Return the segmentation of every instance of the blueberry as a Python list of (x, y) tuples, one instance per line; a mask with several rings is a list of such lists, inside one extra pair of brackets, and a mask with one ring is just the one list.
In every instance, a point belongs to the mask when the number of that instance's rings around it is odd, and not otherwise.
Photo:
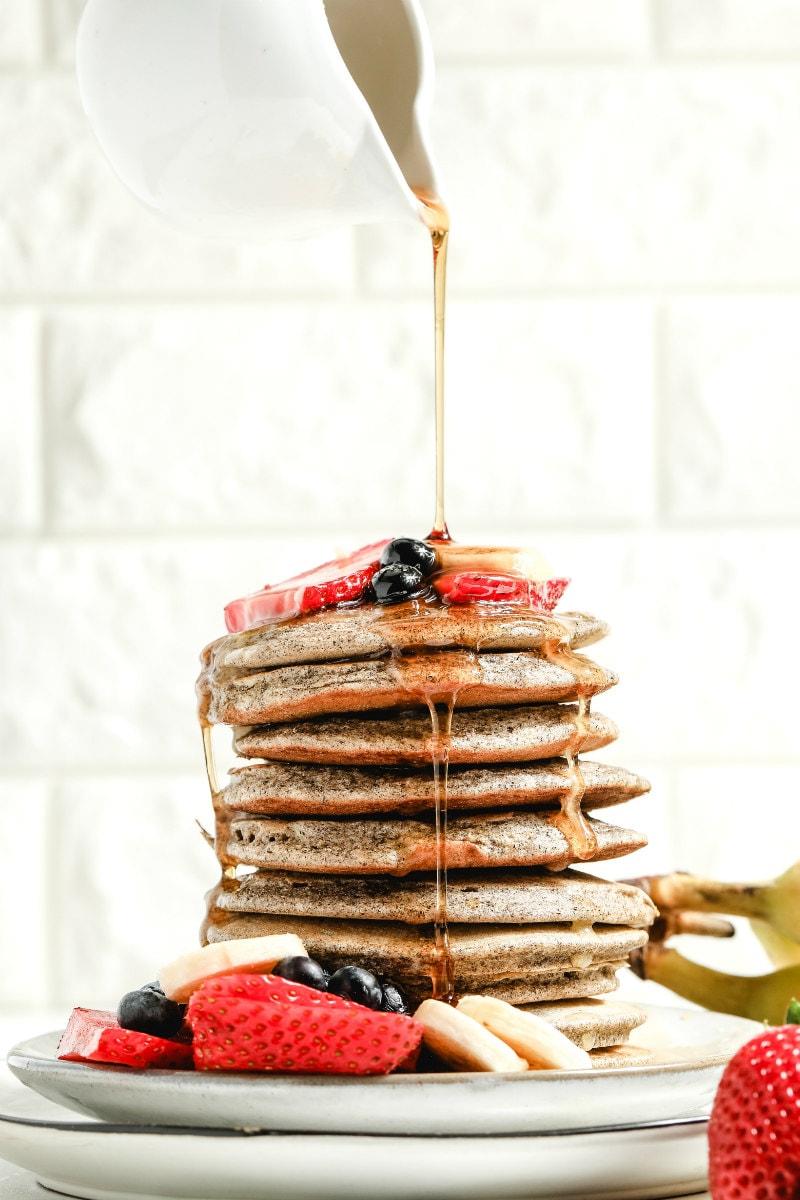
[(281, 977), (289, 981), (299, 983), (323, 992), (328, 990), (329, 975), (318, 962), (306, 956), (290, 956), (280, 960), (270, 973)]
[(162, 992), (154, 990), (149, 986), (128, 993), (122, 997), (117, 1010), (117, 1018), (121, 1027), (165, 1038), (173, 1037), (182, 1026), (186, 1006), (168, 999)]
[(380, 561), (381, 566), (399, 563), (415, 567), (424, 576), (429, 576), (434, 570), (437, 564), (437, 557), (435, 549), (427, 543), (411, 538), (397, 538), (387, 544), (381, 554)]
[(353, 965), (348, 965), (338, 970), (331, 976), (328, 986), (329, 992), (376, 1010), (380, 1010), (383, 996), (383, 991), (375, 976), (364, 969)]
[(164, 993), (159, 981), (153, 981), (141, 986), (143, 987), (140, 990), (156, 992), (163, 995)]
[(377, 603), (383, 605), (397, 604), (421, 594), (427, 590), (427, 584), (421, 572), (415, 567), (400, 563), (394, 563), (380, 568), (372, 578), (372, 586)]
[(410, 1011), (404, 998), (398, 989), (393, 985), (388, 983), (383, 985), (383, 996), (381, 1006), (381, 1012), (406, 1014)]

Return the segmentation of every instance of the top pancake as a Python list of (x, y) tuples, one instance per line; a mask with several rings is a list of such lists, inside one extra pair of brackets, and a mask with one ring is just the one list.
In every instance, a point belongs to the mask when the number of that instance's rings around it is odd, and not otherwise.
[(234, 725), (266, 724), (327, 714), (448, 703), (455, 695), (457, 708), (562, 702), (595, 695), (617, 683), (617, 675), (564, 648), (547, 658), (536, 652), (475, 653), (468, 651), (445, 651), (398, 657), (280, 667), (227, 678), (210, 675), (207, 715), (210, 722)]
[(590, 645), (608, 634), (608, 625), (589, 614), (524, 612), (518, 610), (498, 613), (482, 611), (473, 606), (428, 607), (418, 604), (404, 604), (387, 608), (375, 605), (329, 609), (286, 621), (273, 622), (216, 640), (203, 653), (203, 666), (217, 675), (280, 666), (374, 656), (428, 646), (436, 648), (461, 647), (486, 650), (541, 650), (545, 643), (562, 640), (573, 648)]

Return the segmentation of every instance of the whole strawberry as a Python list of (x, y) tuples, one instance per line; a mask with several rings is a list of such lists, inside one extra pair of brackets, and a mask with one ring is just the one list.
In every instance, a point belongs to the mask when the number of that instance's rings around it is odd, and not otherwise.
[[(794, 1023), (768, 1029), (745, 1045), (728, 1064), (717, 1091), (709, 1126), (709, 1161), (710, 1189), (713, 1200), (797, 1200), (800, 1196), (800, 1024)], [(788, 1019), (794, 1022), (800, 1015), (800, 1006), (793, 1002)]]

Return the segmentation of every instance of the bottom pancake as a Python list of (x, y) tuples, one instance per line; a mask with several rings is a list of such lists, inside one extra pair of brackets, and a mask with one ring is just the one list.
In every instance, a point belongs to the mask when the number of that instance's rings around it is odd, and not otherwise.
[(523, 1009), (543, 1018), (562, 1032), (581, 1048), (588, 1051), (617, 1047), (627, 1042), (631, 1032), (644, 1023), (647, 1017), (646, 1011), (637, 1005), (616, 1001), (588, 999), (577, 1001), (521, 1005)]
[(629, 1045), (622, 1045), (608, 1048), (601, 1048), (590, 1052), (593, 1069), (615, 1069), (646, 1066), (654, 1062), (654, 1053), (642, 1047)]
[[(520, 925), (449, 925), (450, 948), (457, 991), (491, 995), (516, 1003), (575, 998), (615, 989), (614, 971), (627, 960), (628, 955), (647, 940), (647, 932), (622, 926)], [(212, 911), (206, 937), (212, 942), (290, 932), (300, 937), (309, 954), (331, 971), (350, 964), (361, 965), (400, 986), (414, 1002), (430, 996), (437, 957), (431, 927), (414, 927), (396, 922), (320, 920), (260, 915), (233, 916)]]

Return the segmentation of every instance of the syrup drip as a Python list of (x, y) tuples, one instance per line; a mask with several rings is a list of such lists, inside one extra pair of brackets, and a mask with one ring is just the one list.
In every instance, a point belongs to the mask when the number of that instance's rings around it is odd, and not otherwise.
[(444, 353), (446, 274), (450, 219), (447, 210), (439, 197), (433, 196), (421, 189), (413, 189), (420, 204), (420, 215), (431, 234), (433, 254), (435, 352), (435, 409), (436, 431), (436, 501), (434, 526), (427, 538), (434, 541), (449, 541), (450, 537), (445, 519), (444, 500), (444, 465), (445, 443), (444, 404)]
[(579, 757), (589, 733), (590, 709), (590, 697), (586, 688), (599, 669), (582, 656), (574, 653), (564, 639), (550, 640), (546, 639), (542, 651), (543, 656), (551, 663), (571, 672), (576, 679), (578, 702), (575, 720), (575, 734), (565, 754), (569, 782), (567, 792), (562, 796), (560, 811), (553, 822), (564, 836), (573, 855), (580, 861), (590, 861), (597, 853), (597, 837), (587, 820), (582, 808), (582, 800), (586, 789), (580, 765)]
[[(455, 999), (455, 981), (448, 927), (447, 906), (447, 832), (448, 820), (447, 789), (451, 726), (458, 692), (463, 688), (480, 680), (482, 674), (478, 654), (468, 650), (452, 650), (447, 652), (448, 670), (431, 673), (426, 666), (426, 654), (423, 649), (408, 655), (394, 653), (391, 660), (398, 682), (415, 699), (426, 704), (431, 718), (432, 746), (431, 754), (434, 790), (436, 862), (435, 903), (433, 916), (434, 946), (431, 976), (434, 998), (448, 1002)], [(437, 709), (437, 700), (443, 707), (443, 713)]]
[(433, 702), (428, 703), (433, 735), (432, 757), (436, 831), (436, 895), (434, 915), (434, 958), (432, 976), (433, 997), (451, 1003), (455, 996), (455, 982), (447, 919), (447, 828), (448, 824), (447, 793), (450, 730), (455, 699), (455, 694), (441, 716)]
[(213, 807), (215, 823), (214, 849), (222, 870), (223, 883), (233, 883), (237, 877), (236, 865), (228, 853), (228, 838), (231, 818), (221, 801), (221, 792), (218, 779), (213, 741), (213, 727), (208, 718), (208, 714), (211, 696), (208, 675), (204, 672), (198, 684), (198, 711), (203, 743), (205, 770)]
[(585, 790), (585, 784), (580, 766), (579, 755), (588, 735), (590, 699), (582, 693), (579, 697), (576, 718), (576, 733), (572, 748), (565, 754), (569, 775), (569, 789), (561, 801), (561, 810), (555, 823), (567, 839), (573, 854), (581, 861), (591, 860), (597, 852), (597, 839), (582, 810), (582, 800)]

